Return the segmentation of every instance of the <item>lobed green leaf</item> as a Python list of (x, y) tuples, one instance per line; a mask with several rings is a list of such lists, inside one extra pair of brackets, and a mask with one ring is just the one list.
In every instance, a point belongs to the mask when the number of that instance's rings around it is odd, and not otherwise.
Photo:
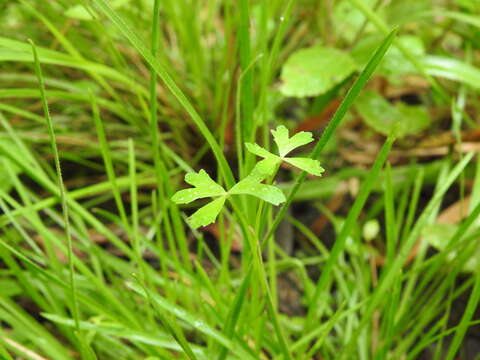
[(192, 228), (196, 228), (208, 225), (215, 222), (216, 218), (222, 209), (226, 200), (226, 196), (223, 196), (216, 199), (204, 206), (199, 209), (193, 214), (188, 218), (188, 223)]
[(274, 140), (278, 147), (279, 155), (275, 155), (258, 145), (259, 144), (246, 143), (247, 150), (256, 155), (264, 158), (253, 170), (252, 174), (257, 173), (265, 175), (263, 179), (273, 174), (277, 165), (282, 161), (284, 161), (309, 173), (316, 176), (321, 176), (321, 174), (324, 170), (320, 165), (319, 161), (314, 159), (297, 157), (293, 158), (289, 158), (285, 157), (288, 153), (301, 146), (309, 143), (314, 140), (310, 132), (299, 132), (290, 138), (288, 129), (285, 126), (279, 125), (276, 130), (272, 130), (272, 133)]
[(187, 189), (181, 190), (177, 192), (172, 196), (171, 200), (178, 204), (186, 204), (191, 202), (197, 199), (210, 197), (214, 197), (221, 196), (226, 194), (224, 188), (211, 179), (211, 177), (202, 169), (197, 173), (190, 173), (186, 174), (185, 179), (186, 182), (194, 186), (194, 188)]
[(234, 186), (229, 192), (231, 194), (245, 194), (254, 196), (270, 203), (274, 205), (278, 205), (286, 200), (285, 196), (281, 190), (275, 186), (271, 185), (262, 184), (259, 177), (255, 175), (249, 175)]
[(271, 158), (273, 158), (278, 157), (255, 143), (245, 143), (245, 145), (248, 151), (260, 157), (262, 157), (266, 159)]
[(314, 140), (311, 132), (306, 132), (302, 131), (289, 138), (289, 131), (285, 126), (281, 125), (275, 130), (271, 131), (273, 135), (274, 140), (278, 147), (280, 157), (284, 157), (290, 152), (299, 147), (308, 144)]
[(324, 170), (320, 165), (319, 161), (309, 158), (305, 158), (295, 157), (293, 158), (284, 158), (284, 161), (310, 174), (317, 176), (321, 176), (321, 175), (324, 171)]

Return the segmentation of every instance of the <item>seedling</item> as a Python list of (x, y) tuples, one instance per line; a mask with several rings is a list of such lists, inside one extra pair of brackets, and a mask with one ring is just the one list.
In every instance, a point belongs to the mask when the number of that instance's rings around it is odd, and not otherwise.
[(251, 173), (227, 191), (212, 179), (206, 171), (202, 169), (197, 173), (193, 172), (185, 175), (185, 181), (194, 187), (176, 192), (171, 199), (178, 204), (187, 204), (200, 198), (213, 198), (215, 199), (196, 211), (188, 220), (189, 225), (194, 229), (214, 222), (230, 195), (250, 195), (277, 206), (287, 200), (281, 190), (274, 185), (261, 183), (265, 180), (273, 179), (280, 164), (284, 161), (315, 176), (320, 176), (324, 170), (318, 160), (301, 157), (285, 157), (293, 150), (314, 140), (310, 132), (300, 132), (289, 138), (288, 129), (284, 126), (278, 126), (276, 130), (272, 130), (273, 137), (278, 149), (278, 155), (272, 153), (255, 143), (245, 143), (246, 147), (249, 151), (263, 159), (256, 164)]

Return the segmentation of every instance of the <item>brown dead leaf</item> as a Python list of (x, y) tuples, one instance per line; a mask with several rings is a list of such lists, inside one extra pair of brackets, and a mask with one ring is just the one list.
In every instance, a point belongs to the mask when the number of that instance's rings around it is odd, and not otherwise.
[(331, 101), (332, 102), (326, 106), (324, 110), (320, 114), (312, 116), (301, 122), (298, 126), (293, 132), (296, 133), (302, 131), (313, 131), (320, 128), (328, 122), (328, 121), (333, 115), (338, 108), (342, 100), (338, 98)]
[(457, 224), (461, 221), (468, 215), (468, 211), (471, 197), (467, 195), (463, 200), (459, 200), (442, 211), (437, 218), (437, 223), (442, 224)]

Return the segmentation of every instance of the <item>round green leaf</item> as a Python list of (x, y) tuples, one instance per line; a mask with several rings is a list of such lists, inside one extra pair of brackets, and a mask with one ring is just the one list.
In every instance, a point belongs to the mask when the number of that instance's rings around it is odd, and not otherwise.
[(423, 106), (411, 106), (401, 103), (394, 105), (391, 104), (379, 94), (371, 90), (368, 90), (358, 97), (355, 105), (358, 112), (366, 123), (375, 130), (385, 135), (389, 135), (396, 127), (398, 137), (403, 137), (407, 135), (416, 134), (428, 127), (431, 121), (427, 111)]
[[(389, 78), (390, 81), (397, 83), (401, 83), (401, 76), (405, 74), (416, 74), (418, 71), (408, 58), (406, 58), (397, 47), (391, 47), (386, 54), (378, 68), (378, 73)], [(367, 63), (375, 49), (381, 42), (383, 38), (382, 34), (378, 33), (364, 37), (353, 49), (351, 55), (359, 65), (363, 66)], [(396, 41), (411, 52), (416, 58), (421, 59), (425, 58), (425, 48), (421, 38), (413, 35), (404, 35), (398, 37)]]
[(342, 81), (357, 69), (357, 65), (350, 56), (339, 50), (334, 48), (317, 46), (297, 51), (290, 56), (283, 67), (281, 77), (283, 84), (280, 89), (283, 94), (287, 96), (299, 97), (314, 96), (324, 93), (334, 86)]

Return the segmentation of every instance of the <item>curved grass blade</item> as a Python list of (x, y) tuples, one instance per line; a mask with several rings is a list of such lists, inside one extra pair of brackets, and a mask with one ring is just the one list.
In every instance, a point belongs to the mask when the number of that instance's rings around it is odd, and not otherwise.
[(73, 253), (72, 237), (70, 228), (69, 207), (67, 203), (65, 186), (63, 182), (62, 172), (60, 162), (55, 133), (52, 120), (50, 114), (46, 97), (45, 85), (38, 55), (34, 44), (32, 40), (29, 41), (31, 45), (34, 58), (35, 70), (39, 83), (40, 95), (45, 118), (47, 123), (52, 150), (54, 156), (55, 168), (57, 173), (61, 204), (65, 225), (65, 229), (67, 240), (67, 254), (69, 266), (70, 295), (72, 296), (72, 315), (75, 320), (76, 330), (79, 331), (79, 312), (76, 292), (76, 288), (74, 272)]

